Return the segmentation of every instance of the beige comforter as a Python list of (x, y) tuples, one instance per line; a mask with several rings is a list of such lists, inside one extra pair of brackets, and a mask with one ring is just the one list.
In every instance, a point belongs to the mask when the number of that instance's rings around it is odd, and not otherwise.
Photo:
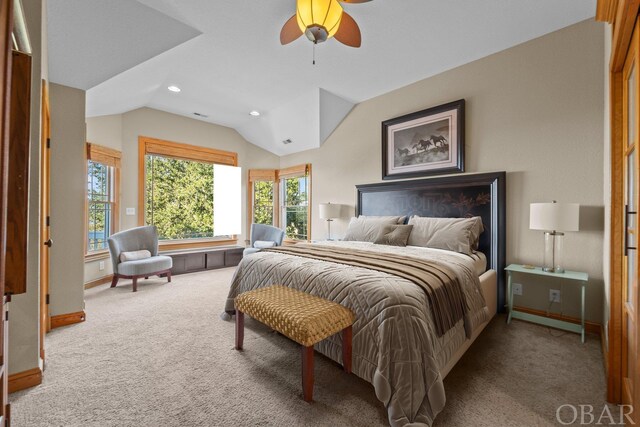
[[(442, 336), (438, 336), (425, 291), (409, 280), (380, 271), (272, 252), (258, 252), (243, 259), (234, 276), (225, 310), (234, 310), (233, 299), (242, 292), (274, 284), (283, 284), (339, 303), (353, 310), (356, 315), (356, 321), (353, 326), (353, 373), (373, 384), (378, 398), (386, 405), (391, 426), (420, 425), (431, 425), (435, 417), (443, 408), (446, 400), (440, 370), (465, 340), (466, 333), (487, 320), (488, 313), (471, 259), (462, 255), (443, 251), (411, 247), (392, 247), (360, 242), (323, 242), (322, 245), (339, 246), (427, 259), (447, 266), (454, 271), (460, 283), (468, 310), (463, 320)], [(317, 344), (316, 350), (341, 363), (341, 345), (339, 336), (333, 336)]]

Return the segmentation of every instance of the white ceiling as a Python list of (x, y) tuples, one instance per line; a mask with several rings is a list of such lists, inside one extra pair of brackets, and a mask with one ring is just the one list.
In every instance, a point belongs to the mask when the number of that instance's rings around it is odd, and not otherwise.
[[(48, 0), (48, 15), (50, 79), (54, 82), (87, 89), (87, 116), (121, 113), (144, 106), (192, 117), (194, 112), (207, 115), (206, 121), (236, 128), (251, 142), (280, 155), (320, 146), (324, 137), (283, 146), (289, 127), (296, 128), (321, 108), (313, 101), (307, 109), (300, 105), (300, 98), (323, 89), (347, 104), (354, 104), (595, 16), (595, 0), (376, 0), (362, 4), (347, 4), (343, 7), (360, 25), (363, 40), (361, 49), (349, 48), (332, 39), (317, 47), (316, 66), (312, 65), (312, 44), (303, 37), (287, 46), (280, 46), (279, 33), (282, 25), (295, 12), (295, 0)], [(287, 105), (296, 105), (289, 121), (281, 119)], [(183, 91), (177, 94), (165, 89), (173, 83)], [(256, 119), (247, 114), (255, 108), (263, 115)], [(266, 135), (260, 130), (268, 128), (277, 130)]]

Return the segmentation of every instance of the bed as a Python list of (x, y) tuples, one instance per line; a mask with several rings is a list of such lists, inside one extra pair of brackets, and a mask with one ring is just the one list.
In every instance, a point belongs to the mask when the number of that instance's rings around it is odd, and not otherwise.
[[(466, 310), (464, 318), (445, 330), (439, 329), (434, 321), (436, 309), (424, 289), (403, 277), (383, 271), (284, 252), (261, 252), (243, 259), (235, 273), (225, 307), (226, 312), (234, 311), (233, 298), (242, 292), (279, 283), (343, 304), (355, 312), (356, 320), (353, 326), (353, 373), (372, 384), (379, 400), (386, 405), (390, 426), (421, 425), (430, 426), (446, 402), (443, 380), (497, 312), (504, 309), (505, 287), (503, 271), (505, 259), (505, 172), (497, 172), (357, 186), (357, 216), (407, 216), (464, 218), (470, 216), (481, 216), (484, 229), (478, 243), (477, 256), (421, 247), (393, 247), (365, 242), (318, 242), (317, 253), (347, 251), (398, 260), (402, 258), (448, 268), (454, 273), (464, 296)], [(341, 341), (338, 335), (316, 344), (316, 350), (337, 362), (341, 362)], [(299, 251), (314, 251), (313, 247), (296, 245)]]

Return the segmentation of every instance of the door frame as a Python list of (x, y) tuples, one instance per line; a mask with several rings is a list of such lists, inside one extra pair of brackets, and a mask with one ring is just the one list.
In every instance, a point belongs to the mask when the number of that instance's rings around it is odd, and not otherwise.
[(51, 324), (48, 306), (49, 282), (49, 262), (50, 256), (48, 247), (43, 243), (50, 238), (50, 228), (48, 219), (50, 215), (50, 145), (49, 141), (50, 135), (50, 112), (48, 90), (48, 84), (46, 80), (42, 80), (42, 98), (41, 102), (42, 106), (41, 126), (40, 191), (40, 240), (43, 244), (40, 248), (40, 356), (44, 364), (45, 358), (45, 350), (44, 346), (45, 334), (51, 330)]
[[(623, 338), (623, 295), (624, 254), (623, 250), (625, 227), (624, 220), (624, 167), (622, 163), (624, 151), (623, 126), (623, 89), (625, 82), (623, 76), (624, 65), (640, 9), (640, 0), (597, 0), (596, 20), (612, 24), (612, 32), (611, 55), (609, 63), (610, 93), (610, 101), (611, 187), (610, 223), (611, 235), (609, 244), (610, 258), (610, 316), (608, 326), (608, 346), (604, 349), (607, 374), (607, 400), (612, 403), (622, 403)], [(638, 402), (639, 391), (635, 390), (634, 402)]]

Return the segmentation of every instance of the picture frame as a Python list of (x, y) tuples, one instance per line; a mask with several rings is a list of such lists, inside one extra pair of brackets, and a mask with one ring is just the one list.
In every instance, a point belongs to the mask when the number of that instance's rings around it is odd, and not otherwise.
[(464, 172), (464, 151), (465, 99), (455, 101), (406, 115), (387, 120), (382, 123), (382, 180), (401, 179)]

